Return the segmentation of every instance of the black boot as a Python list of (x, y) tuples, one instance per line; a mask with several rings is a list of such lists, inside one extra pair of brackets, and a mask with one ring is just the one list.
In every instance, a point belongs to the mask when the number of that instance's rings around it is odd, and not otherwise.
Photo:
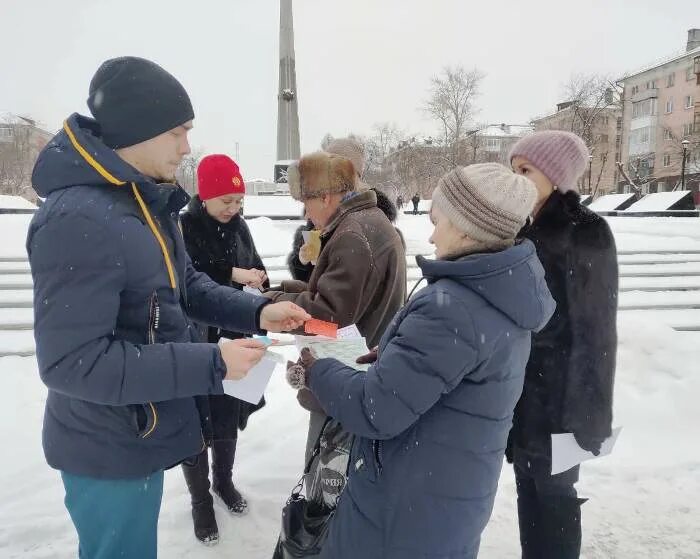
[(232, 469), (234, 463), (237, 439), (231, 440), (220, 440), (212, 442), (212, 455), (213, 461), (212, 465), (213, 475), (213, 491), (223, 502), (231, 514), (239, 516), (246, 514), (248, 511), (248, 503), (234, 486), (232, 479)]
[(574, 497), (562, 496), (544, 496), (540, 495), (541, 528), (542, 540), (541, 544), (542, 550), (541, 558), (546, 559), (578, 559), (580, 554), (582, 534), (581, 529), (581, 505), (588, 500)]
[(204, 544), (209, 546), (218, 544), (219, 534), (213, 506), (213, 498), (209, 491), (210, 486), (209, 477), (208, 450), (197, 456), (195, 465), (190, 466), (183, 463), (182, 468), (191, 497), (195, 537)]

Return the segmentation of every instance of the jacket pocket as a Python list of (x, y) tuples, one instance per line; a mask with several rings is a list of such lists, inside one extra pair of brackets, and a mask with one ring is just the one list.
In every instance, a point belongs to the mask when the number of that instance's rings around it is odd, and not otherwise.
[(147, 438), (151, 436), (155, 430), (158, 422), (158, 414), (155, 405), (150, 402), (146, 404), (137, 404), (131, 406), (132, 416), (132, 421), (137, 434), (141, 438)]

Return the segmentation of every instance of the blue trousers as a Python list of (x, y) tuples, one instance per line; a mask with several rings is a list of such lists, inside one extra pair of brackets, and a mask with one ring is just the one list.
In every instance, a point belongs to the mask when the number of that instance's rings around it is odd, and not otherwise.
[(79, 559), (155, 559), (157, 555), (157, 527), (162, 497), (164, 473), (161, 471), (144, 478), (133, 480), (105, 480), (73, 475), (65, 472), (61, 473), (65, 491), (65, 505), (77, 530), (79, 541)]

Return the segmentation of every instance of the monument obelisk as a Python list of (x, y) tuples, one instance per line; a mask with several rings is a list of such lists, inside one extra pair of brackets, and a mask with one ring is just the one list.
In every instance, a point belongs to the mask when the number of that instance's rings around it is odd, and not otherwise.
[(280, 39), (279, 48), (280, 52), (277, 131), (277, 156), (278, 164), (275, 169), (275, 181), (280, 183), (278, 174), (283, 173), (286, 178), (286, 166), (283, 162), (299, 159), (300, 155), (300, 146), (298, 108), (298, 97), (296, 83), (292, 0), (280, 0)]

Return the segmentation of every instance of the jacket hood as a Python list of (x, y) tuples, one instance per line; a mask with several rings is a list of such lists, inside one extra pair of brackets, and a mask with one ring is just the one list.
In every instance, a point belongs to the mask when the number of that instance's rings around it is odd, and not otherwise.
[(65, 121), (62, 129), (44, 148), (37, 159), (32, 176), (32, 183), (37, 193), (44, 198), (53, 192), (75, 186), (116, 187), (130, 188), (131, 183), (137, 185), (140, 193), (153, 209), (160, 210), (169, 207), (173, 210), (180, 210), (190, 198), (182, 189), (171, 184), (158, 184), (135, 169), (118, 156), (116, 152), (105, 145), (101, 140), (99, 124), (94, 120), (75, 113)]
[(544, 270), (538, 258), (533, 243), (528, 240), (524, 240), (514, 246), (495, 253), (483, 253), (466, 256), (454, 261), (440, 260), (428, 260), (421, 256), (417, 256), (417, 261), (427, 279), (431, 283), (444, 278), (452, 280), (472, 290), (508, 317), (519, 326), (528, 330), (539, 331), (546, 325), (554, 312), (556, 305), (546, 284)]

